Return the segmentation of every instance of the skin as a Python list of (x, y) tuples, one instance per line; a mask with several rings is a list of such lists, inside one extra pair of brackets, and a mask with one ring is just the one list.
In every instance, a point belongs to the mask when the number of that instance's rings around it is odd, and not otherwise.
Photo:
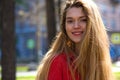
[(70, 8), (67, 10), (66, 17), (66, 23), (65, 24), (66, 28), (65, 26), (66, 32), (68, 36), (73, 42), (78, 43), (80, 42), (83, 37), (84, 34), (86, 30), (87, 18), (85, 14), (82, 9), (83, 8), (79, 8), (74, 7)]

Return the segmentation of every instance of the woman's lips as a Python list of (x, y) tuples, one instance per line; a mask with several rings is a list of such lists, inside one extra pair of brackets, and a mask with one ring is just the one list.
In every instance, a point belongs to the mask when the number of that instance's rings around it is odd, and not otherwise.
[(83, 31), (76, 31), (78, 32), (73, 32), (71, 33), (75, 36), (79, 36), (83, 34)]

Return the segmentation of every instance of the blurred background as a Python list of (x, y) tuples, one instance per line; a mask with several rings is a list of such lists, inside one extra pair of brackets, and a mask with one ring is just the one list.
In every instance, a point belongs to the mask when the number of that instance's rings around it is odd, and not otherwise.
[[(56, 34), (60, 29), (59, 28), (61, 11), (63, 3), (64, 0), (15, 0), (14, 17), (15, 15), (15, 45), (16, 63), (16, 73), (19, 78), (16, 79), (18, 80), (34, 80), (35, 74), (36, 74), (36, 70), (40, 61), (48, 50), (52, 41), (54, 38)], [(117, 77), (117, 79), (115, 80), (120, 80), (120, 0), (94, 0), (95, 2), (98, 6), (100, 10), (102, 17), (103, 20), (109, 36), (110, 44), (110, 54), (113, 64), (113, 72), (114, 70)], [(0, 45), (0, 61), (1, 63), (2, 48)], [(0, 37), (0, 44), (2, 44), (1, 35)], [(27, 77), (26, 79), (25, 77), (26, 75)], [(1, 67), (0, 70), (1, 72)]]

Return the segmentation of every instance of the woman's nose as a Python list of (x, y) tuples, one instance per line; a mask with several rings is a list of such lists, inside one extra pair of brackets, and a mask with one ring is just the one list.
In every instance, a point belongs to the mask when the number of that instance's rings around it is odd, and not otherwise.
[(80, 26), (77, 20), (74, 24), (74, 28), (79, 28)]

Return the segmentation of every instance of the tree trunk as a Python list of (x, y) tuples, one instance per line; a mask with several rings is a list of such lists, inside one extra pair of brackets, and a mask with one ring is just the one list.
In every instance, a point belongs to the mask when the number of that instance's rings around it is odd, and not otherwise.
[[(56, 20), (55, 9), (55, 5), (54, 0), (46, 0), (46, 13), (47, 17), (46, 15), (47, 19), (47, 25), (48, 39), (48, 46), (50, 46), (51, 43), (56, 34)], [(48, 47), (48, 48), (49, 48), (50, 47)]]
[(15, 3), (14, 5), (14, 0), (1, 0), (1, 15), (2, 19), (1, 17), (2, 21), (1, 19), (2, 33), (2, 60), (1, 58), (2, 63), (1, 61), (2, 67), (2, 80), (15, 80), (15, 74), (16, 70), (15, 65), (16, 61), (15, 56), (15, 34), (14, 19), (14, 7)]
[(58, 0), (58, 9), (59, 21), (61, 17), (61, 0)]
[[(2, 13), (1, 8), (1, 0), (0, 1), (0, 42), (1, 40), (1, 17), (2, 19), (1, 15), (1, 11)], [(0, 48), (1, 50), (1, 46), (0, 44)], [(1, 63), (0, 62), (0, 64), (1, 64)]]

